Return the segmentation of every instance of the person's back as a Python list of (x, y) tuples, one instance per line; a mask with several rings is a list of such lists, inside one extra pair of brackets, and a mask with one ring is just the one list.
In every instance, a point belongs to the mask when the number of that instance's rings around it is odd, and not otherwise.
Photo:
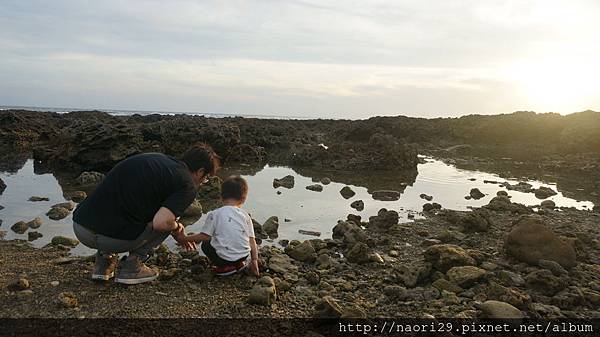
[(127, 158), (115, 166), (98, 186), (95, 191), (78, 206), (74, 213), (74, 221), (96, 232), (109, 237), (125, 240), (134, 240), (152, 220), (159, 208), (163, 206), (168, 208), (177, 216), (181, 216), (187, 207), (194, 200), (196, 193), (196, 189), (184, 163), (176, 159), (160, 153), (146, 153)]
[(210, 243), (221, 258), (228, 261), (236, 261), (249, 255), (251, 250), (249, 238), (254, 237), (254, 233), (252, 221), (248, 213), (239, 207), (229, 205), (225, 205), (220, 208), (208, 213), (206, 219), (205, 224), (200, 231), (211, 236)]

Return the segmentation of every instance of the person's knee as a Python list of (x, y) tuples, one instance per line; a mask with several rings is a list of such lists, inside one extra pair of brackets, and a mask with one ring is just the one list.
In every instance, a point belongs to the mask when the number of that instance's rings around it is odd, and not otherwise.
[(76, 237), (82, 244), (90, 248), (97, 249), (98, 249), (97, 241), (95, 237), (95, 234), (88, 229), (81, 225), (76, 222), (73, 222), (73, 230)]

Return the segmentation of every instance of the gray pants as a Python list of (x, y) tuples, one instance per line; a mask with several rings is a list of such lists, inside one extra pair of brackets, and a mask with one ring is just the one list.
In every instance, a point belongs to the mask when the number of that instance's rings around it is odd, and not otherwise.
[(154, 230), (151, 223), (149, 223), (139, 237), (131, 241), (112, 238), (96, 233), (77, 223), (73, 222), (74, 233), (81, 243), (90, 248), (97, 249), (99, 254), (106, 254), (130, 252), (143, 258), (144, 259), (150, 255), (154, 249), (160, 245), (168, 236), (171, 232), (162, 232)]

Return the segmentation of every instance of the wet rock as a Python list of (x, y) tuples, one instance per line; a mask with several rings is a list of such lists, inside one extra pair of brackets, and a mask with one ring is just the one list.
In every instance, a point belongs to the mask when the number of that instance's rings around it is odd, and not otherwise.
[(545, 200), (541, 202), (540, 206), (543, 208), (554, 209), (556, 206), (555, 202), (551, 200)]
[(24, 221), (20, 221), (12, 225), (11, 228), (11, 230), (16, 233), (19, 234), (24, 234), (27, 230), (30, 227)]
[(31, 231), (29, 232), (28, 233), (28, 241), (34, 241), (44, 236), (40, 233), (36, 231)]
[(482, 303), (476, 303), (475, 308), (481, 311), (484, 318), (495, 319), (520, 319), (524, 318), (523, 313), (518, 309), (508, 303), (494, 300), (489, 300)]
[(421, 207), (423, 208), (423, 212), (429, 212), (437, 210), (441, 210), (442, 206), (438, 203), (426, 203)]
[(545, 260), (542, 259), (538, 261), (538, 264), (541, 268), (549, 270), (556, 276), (561, 276), (566, 275), (569, 273), (558, 263), (553, 261)]
[(374, 191), (372, 194), (372, 198), (376, 200), (383, 201), (395, 201), (400, 199), (400, 197), (401, 193), (399, 191), (389, 190), (377, 190), (379, 191)]
[(314, 236), (318, 237), (321, 236), (321, 232), (299, 229), (298, 232), (300, 234)]
[(2, 195), (5, 190), (7, 186), (4, 181), (0, 178), (0, 195)]
[(58, 301), (63, 307), (68, 308), (73, 308), (78, 306), (78, 301), (75, 295), (71, 292), (61, 292), (58, 296)]
[(526, 214), (531, 213), (531, 210), (527, 207), (521, 204), (513, 203), (510, 200), (507, 196), (497, 196), (492, 198), (488, 204), (483, 207), (496, 211), (513, 212), (511, 213)]
[(572, 244), (562, 239), (546, 227), (541, 219), (537, 217), (529, 216), (518, 219), (515, 227), (509, 234), (504, 246), (508, 255), (513, 257), (520, 261), (526, 262), (533, 265), (537, 265), (541, 259), (553, 261), (568, 269), (576, 266), (576, 254)]
[(267, 305), (267, 306), (272, 304), (276, 301), (277, 297), (277, 293), (275, 285), (275, 281), (269, 276), (262, 276), (257, 282), (250, 291), (249, 294), (248, 301), (250, 304)]
[(291, 257), (296, 260), (303, 262), (311, 262), (315, 261), (317, 256), (314, 248), (310, 241), (304, 241), (304, 242), (294, 245), (291, 244), (286, 247), (285, 252)]
[(557, 192), (556, 192), (550, 188), (542, 186), (537, 189), (533, 190), (536, 197), (536, 198), (541, 199), (545, 199), (549, 197), (557, 194)]
[(509, 190), (513, 190), (525, 193), (529, 193), (533, 191), (532, 185), (528, 183), (524, 182), (519, 182), (516, 184), (510, 184), (509, 182), (505, 182), (499, 185), (502, 186)]
[(467, 288), (473, 285), (485, 276), (487, 272), (480, 268), (472, 266), (460, 266), (458, 267), (454, 267), (448, 270), (446, 274), (447, 274), (449, 280), (454, 283), (461, 287), (465, 287)]
[(483, 198), (485, 196), (478, 188), (474, 188), (472, 189), (471, 189), (469, 194), (471, 197), (472, 198), (476, 200)]
[(421, 195), (420, 193), (420, 198), (428, 201), (432, 201), (433, 200), (433, 196), (432, 196), (422, 193)]
[(362, 228), (357, 225), (353, 222), (345, 221), (340, 221), (333, 229), (332, 237), (335, 239), (341, 239), (345, 244), (352, 245), (358, 242), (364, 242), (367, 238), (366, 234)]
[(52, 238), (51, 243), (53, 245), (62, 245), (70, 247), (74, 247), (78, 245), (79, 241), (75, 239), (63, 236), (56, 236)]
[(348, 186), (344, 186), (340, 191), (340, 194), (346, 199), (352, 198), (356, 193)]
[(67, 208), (61, 207), (52, 207), (46, 214), (50, 219), (55, 220), (60, 220), (66, 218), (70, 213), (70, 212)]
[(68, 194), (68, 198), (75, 202), (79, 203), (84, 200), (87, 196), (87, 193), (83, 191), (74, 191), (69, 193)]
[(7, 285), (7, 289), (11, 291), (21, 291), (25, 290), (30, 289), (31, 286), (29, 280), (26, 278), (22, 277), (15, 280), (14, 280)]
[(388, 210), (383, 208), (378, 211), (378, 216), (373, 216), (369, 218), (369, 229), (382, 230), (384, 231), (397, 224), (399, 220), (399, 216), (397, 212), (392, 210)]
[(440, 245), (435, 245), (428, 248), (424, 253), (425, 260), (432, 263), (434, 269), (444, 272), (448, 271), (450, 268), (460, 266), (472, 266), (476, 264), (475, 260), (463, 249), (458, 246), (450, 244), (442, 244)]
[(261, 224), (257, 221), (254, 219), (252, 219), (253, 226), (256, 239), (261, 239), (259, 240), (267, 239), (268, 237), (268, 235), (264, 230)]
[(323, 177), (325, 178), (322, 178), (320, 182), (324, 185), (327, 185), (331, 183), (331, 179), (327, 177)]
[(45, 197), (35, 196), (31, 196), (28, 200), (28, 201), (35, 202), (45, 201), (49, 201), (49, 198)]
[(27, 221), (27, 226), (32, 229), (36, 229), (40, 227), (43, 223), (41, 218), (37, 217), (36, 218), (28, 222)]
[(98, 184), (104, 179), (105, 175), (101, 173), (93, 171), (89, 171), (87, 172), (82, 172), (76, 179), (77, 182), (82, 185), (96, 185)]
[(319, 184), (315, 184), (307, 186), (306, 185), (306, 189), (312, 191), (320, 192), (323, 191), (323, 186)]
[(346, 253), (346, 257), (349, 262), (361, 264), (371, 262), (371, 256), (372, 252), (370, 248), (364, 243), (360, 242), (353, 245), (351, 249)]
[(268, 218), (262, 226), (262, 229), (272, 238), (276, 238), (278, 234), (279, 222), (278, 217), (276, 216), (270, 216), (272, 217)]
[(273, 181), (273, 187), (276, 188), (282, 187), (285, 188), (290, 189), (294, 187), (295, 181), (294, 177), (292, 175), (288, 175), (280, 179), (275, 178)]
[(538, 291), (543, 294), (548, 296), (552, 296), (566, 287), (566, 282), (561, 278), (555, 276), (548, 270), (543, 269), (541, 270), (534, 271), (526, 275), (525, 279), (528, 287)]
[(361, 200), (357, 200), (353, 202), (352, 202), (350, 206), (358, 211), (360, 211), (364, 210), (364, 202)]

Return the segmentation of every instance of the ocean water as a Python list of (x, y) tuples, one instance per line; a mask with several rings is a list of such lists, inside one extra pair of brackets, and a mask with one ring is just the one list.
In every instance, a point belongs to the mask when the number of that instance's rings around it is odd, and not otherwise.
[[(514, 202), (530, 205), (539, 205), (541, 201), (532, 194), (507, 190), (497, 184), (484, 183), (484, 179), (515, 184), (517, 180), (508, 180), (491, 173), (459, 169), (435, 159), (426, 158), (424, 163), (418, 165), (418, 174), (414, 181), (410, 181), (398, 201), (379, 201), (373, 199), (367, 186), (370, 181), (382, 178), (375, 176), (363, 176), (361, 180), (347, 184), (333, 174), (329, 177), (334, 181), (319, 192), (309, 191), (305, 187), (314, 183), (312, 178), (287, 167), (264, 166), (247, 173), (246, 168), (234, 168), (224, 169), (223, 174), (239, 171), (248, 182), (250, 188), (247, 202), (243, 207), (261, 224), (271, 216), (279, 216), (279, 238), (271, 242), (275, 245), (279, 239), (310, 239), (314, 237), (300, 234), (299, 229), (321, 232), (321, 238), (329, 238), (338, 220), (345, 219), (348, 213), (360, 215), (365, 219), (376, 214), (380, 208), (395, 210), (400, 214), (401, 222), (413, 221), (412, 217), (419, 218), (424, 203), (429, 202), (419, 197), (422, 192), (433, 197), (433, 201), (448, 209), (463, 210), (484, 205), (500, 190), (506, 190)], [(8, 186), (0, 198), (0, 204), (6, 208), (0, 210), (1, 230), (6, 232), (6, 238), (27, 239), (27, 234), (16, 234), (9, 228), (18, 221), (29, 221), (38, 216), (43, 220), (43, 224), (37, 231), (45, 235), (32, 243), (38, 247), (48, 244), (53, 236), (62, 235), (73, 237), (71, 217), (56, 221), (49, 219), (45, 214), (53, 204), (65, 201), (62, 188), (53, 174), (35, 174), (33, 160), (28, 160), (22, 168), (15, 173), (0, 172), (0, 176)], [(545, 186), (557, 191), (557, 195), (548, 198), (560, 206), (590, 209), (595, 205), (589, 201), (572, 199), (563, 195), (556, 185), (533, 180), (528, 182), (535, 188)], [(280, 178), (290, 174), (295, 177), (294, 189), (272, 188), (273, 178)], [(481, 200), (468, 200), (464, 198), (472, 188), (478, 188), (486, 195)], [(357, 194), (352, 198), (344, 199), (339, 192), (343, 186), (350, 186)], [(363, 200), (365, 207), (361, 212), (349, 207), (354, 200)], [(73, 249), (72, 254), (88, 254), (92, 251), (81, 245)], [(190, 226), (187, 230), (197, 232), (204, 221), (202, 216), (197, 222)], [(48, 197), (50, 201), (34, 202), (27, 201), (32, 196)], [(176, 244), (169, 237), (167, 244), (173, 248)]]

